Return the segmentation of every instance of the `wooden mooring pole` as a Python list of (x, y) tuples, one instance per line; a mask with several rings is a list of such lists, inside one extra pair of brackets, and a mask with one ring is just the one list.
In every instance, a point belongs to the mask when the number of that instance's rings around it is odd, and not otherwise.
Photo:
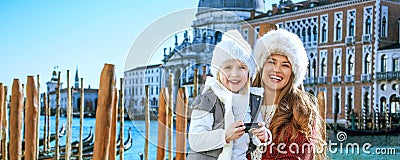
[(60, 90), (61, 84), (60, 80), (61, 72), (58, 72), (58, 77), (56, 91), (56, 127), (55, 131), (56, 135), (55, 146), (56, 150), (55, 157), (56, 160), (59, 160), (60, 155), (59, 154), (60, 150), (59, 149), (59, 131), (58, 133), (59, 127), (60, 111)]
[(36, 151), (36, 155), (35, 159), (38, 159), (39, 153), (39, 139), (40, 129), (38, 129), (40, 124), (40, 114), (41, 110), (40, 101), (40, 77), (38, 73), (37, 75), (37, 79), (36, 79), (37, 84), (36, 88), (37, 86), (37, 102), (36, 100), (37, 106), (37, 116), (38, 118), (36, 122), (37, 129), (36, 130), (36, 147), (37, 147)]
[(171, 160), (173, 159), (173, 146), (172, 148), (173, 142), (173, 118), (172, 114), (173, 110), (173, 95), (172, 97), (173, 75), (171, 74), (169, 74), (169, 82), (168, 91), (169, 95), (167, 111), (167, 121), (168, 131), (167, 135), (168, 139), (168, 159)]
[(183, 160), (187, 159), (186, 158), (186, 140), (187, 120), (187, 111), (188, 101), (187, 94), (185, 88), (180, 88), (178, 91), (177, 101), (176, 110), (176, 159)]
[(48, 147), (47, 140), (47, 136), (48, 130), (47, 132), (48, 126), (47, 128), (48, 122), (48, 110), (47, 108), (48, 106), (46, 102), (47, 102), (47, 95), (45, 92), (43, 95), (44, 114), (44, 124), (43, 122), (44, 126), (43, 145), (43, 150), (46, 154), (47, 152)]
[(100, 84), (98, 97), (98, 105), (96, 113), (96, 122), (95, 139), (93, 157), (94, 160), (99, 160), (104, 159), (104, 160), (108, 158), (109, 150), (110, 137), (111, 127), (112, 109), (114, 100), (115, 80), (115, 76), (114, 65), (110, 64), (105, 64), (100, 77)]
[(81, 160), (82, 160), (82, 156), (83, 142), (83, 129), (84, 113), (84, 85), (83, 78), (81, 78), (80, 96), (81, 99), (80, 100), (80, 129), (79, 142), (78, 159)]
[(145, 128), (146, 126), (145, 135), (145, 141), (144, 156), (144, 160), (148, 160), (148, 154), (149, 148), (148, 150), (149, 144), (149, 139), (150, 125), (149, 108), (149, 87), (147, 84), (145, 87), (145, 97), (146, 95), (145, 104)]
[(197, 90), (198, 86), (198, 70), (196, 67), (194, 70), (194, 82), (193, 80), (194, 86), (193, 97), (196, 97), (198, 93), (198, 88)]
[(14, 79), (12, 87), (11, 103), (10, 108), (10, 127), (10, 138), (9, 151), (10, 159), (13, 160), (20, 160), (22, 155), (22, 143), (21, 145), (22, 138), (21, 134), (22, 130), (22, 126), (23, 106), (24, 102), (23, 97), (23, 91), (22, 86), (19, 80), (20, 79)]
[[(120, 99), (119, 102), (120, 113), (119, 111), (120, 117), (120, 142), (124, 142), (124, 118), (125, 118), (123, 102), (124, 98), (123, 97), (123, 85), (124, 79), (122, 78), (120, 78), (120, 82), (119, 99)], [(124, 160), (124, 143), (120, 143), (120, 151), (119, 149), (120, 160)]]
[(47, 95), (47, 101), (43, 102), (47, 104), (47, 146), (49, 150), (50, 148), (50, 121), (51, 109), (49, 103), (50, 105), (50, 98), (48, 93), (44, 93)]
[[(6, 101), (5, 97), (5, 93), (3, 83), (0, 83), (0, 135), (3, 135), (3, 129), (2, 131), (3, 126), (3, 122), (2, 124), (3, 119), (6, 119), (3, 116), (3, 112), (5, 112), (7, 111), (3, 109), (5, 104), (4, 102)], [(5, 141), (7, 140), (5, 139), (1, 139), (2, 144), (4, 140)]]
[[(118, 95), (117, 89), (115, 88), (114, 92), (114, 96), (112, 108), (111, 127), (110, 144), (109, 151), (109, 153), (110, 151), (108, 160), (115, 160), (116, 158), (116, 141), (117, 123), (117, 119), (118, 115), (117, 115)], [(121, 143), (123, 143), (122, 141)]]
[(325, 142), (326, 140), (326, 121), (325, 123), (326, 119), (326, 105), (324, 92), (319, 92), (317, 96), (318, 96), (318, 103), (321, 119), (323, 120), (321, 125), (322, 125), (323, 129), (322, 127), (322, 138)]
[(158, 134), (157, 153), (157, 160), (164, 160), (165, 158), (166, 137), (167, 121), (166, 117), (167, 113), (167, 109), (166, 107), (167, 105), (168, 95), (166, 91), (166, 88), (161, 88), (159, 98), (158, 120)]
[(72, 94), (70, 86), (70, 73), (68, 69), (67, 71), (67, 109), (66, 113), (67, 119), (67, 129), (66, 142), (65, 147), (66, 145), (65, 152), (65, 160), (69, 160), (71, 153), (71, 144), (72, 124), (72, 97), (71, 93)]
[(27, 80), (26, 91), (26, 102), (25, 106), (26, 106), (25, 116), (24, 121), (25, 119), (25, 126), (24, 124), (25, 130), (24, 134), (25, 136), (25, 150), (24, 159), (27, 160), (33, 160), (37, 159), (37, 152), (38, 148), (37, 141), (38, 133), (37, 135), (38, 125), (38, 115), (39, 107), (37, 102), (38, 98), (38, 91), (36, 86), (35, 81), (33, 76), (28, 76)]
[[(3, 96), (4, 101), (3, 103), (1, 116), (2, 118), (0, 123), (2, 123), (2, 129), (1, 127), (2, 132), (2, 136), (1, 134), (3, 140), (2, 141), (1, 147), (2, 149), (1, 151), (2, 155), (8, 155), (8, 148), (9, 148), (7, 144), (8, 134), (8, 115), (6, 111), (7, 111), (7, 102), (6, 104), (7, 96), (7, 92), (8, 88), (9, 87), (5, 86), (3, 88), (4, 98)], [(8, 160), (8, 156), (3, 156), (2, 159), (4, 160)]]

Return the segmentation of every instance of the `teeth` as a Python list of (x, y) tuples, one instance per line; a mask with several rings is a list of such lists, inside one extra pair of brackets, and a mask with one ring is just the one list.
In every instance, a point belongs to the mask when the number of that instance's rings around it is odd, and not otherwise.
[(282, 78), (275, 76), (271, 75), (270, 78), (278, 80), (282, 80)]
[(237, 80), (230, 80), (230, 82), (235, 83), (240, 82)]

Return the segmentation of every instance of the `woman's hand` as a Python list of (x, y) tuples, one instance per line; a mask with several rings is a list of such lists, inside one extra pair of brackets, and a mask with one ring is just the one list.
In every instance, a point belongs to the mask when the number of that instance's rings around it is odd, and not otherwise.
[(266, 142), (268, 140), (269, 136), (267, 133), (267, 128), (265, 127), (265, 123), (263, 122), (258, 122), (258, 124), (260, 127), (261, 128), (256, 128), (251, 130), (251, 131), (255, 137), (256, 136), (259, 140), (260, 138), (261, 142)]
[(235, 140), (241, 137), (245, 132), (244, 130), (245, 128), (244, 124), (242, 120), (238, 120), (240, 121), (237, 121), (233, 123), (226, 129), (225, 136), (226, 143), (228, 143), (232, 140)]

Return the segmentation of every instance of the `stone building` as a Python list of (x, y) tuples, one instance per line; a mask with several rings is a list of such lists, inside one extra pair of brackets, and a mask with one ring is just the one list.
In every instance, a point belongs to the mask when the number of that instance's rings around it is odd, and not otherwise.
[[(321, 91), (325, 93), (326, 99), (327, 122), (331, 123), (334, 116), (334, 111), (338, 110), (339, 122), (345, 123), (351, 113), (356, 114), (360, 123), (359, 128), (365, 128), (367, 122), (363, 123), (364, 119), (371, 119), (377, 113), (400, 113), (398, 105), (399, 98), (394, 98), (390, 101), (390, 96), (398, 97), (399, 90), (397, 83), (399, 77), (385, 78), (397, 74), (399, 68), (398, 59), (398, 49), (384, 49), (399, 43), (399, 36), (400, 0), (353, 0), (349, 1), (329, 0), (309, 0), (296, 3), (288, 0), (272, 5), (272, 9), (263, 14), (246, 21), (256, 30), (251, 32), (252, 28), (242, 24), (242, 31), (244, 36), (249, 38), (249, 43), (253, 44), (257, 37), (263, 35), (268, 25), (275, 24), (296, 34), (301, 38), (308, 54), (309, 60), (308, 74), (304, 82), (305, 89), (314, 94)], [(389, 106), (395, 105), (388, 111), (382, 106), (394, 101)], [(387, 90), (381, 91), (385, 86)]]

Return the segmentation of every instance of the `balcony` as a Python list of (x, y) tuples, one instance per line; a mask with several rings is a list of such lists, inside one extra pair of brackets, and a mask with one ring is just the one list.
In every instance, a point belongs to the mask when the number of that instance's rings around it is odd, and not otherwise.
[(400, 71), (395, 71), (393, 72), (377, 72), (377, 77), (375, 78), (379, 81), (386, 80), (399, 80), (400, 78)]
[(345, 42), (346, 45), (354, 45), (355, 41), (354, 37), (352, 36), (348, 37), (346, 37)]
[(341, 76), (332, 76), (332, 83), (341, 83)]
[(362, 42), (365, 43), (371, 43), (371, 39), (372, 39), (370, 34), (366, 34), (362, 35)]
[(364, 82), (371, 82), (371, 74), (362, 74), (361, 77), (361, 81)]
[(304, 83), (305, 85), (310, 84), (314, 84), (315, 82), (314, 77), (306, 77), (306, 80), (305, 78)]
[(345, 81), (346, 83), (350, 83), (354, 82), (354, 75), (346, 75), (345, 77)]
[(318, 83), (321, 84), (326, 84), (326, 77), (325, 76), (323, 77), (319, 77), (318, 79)]

